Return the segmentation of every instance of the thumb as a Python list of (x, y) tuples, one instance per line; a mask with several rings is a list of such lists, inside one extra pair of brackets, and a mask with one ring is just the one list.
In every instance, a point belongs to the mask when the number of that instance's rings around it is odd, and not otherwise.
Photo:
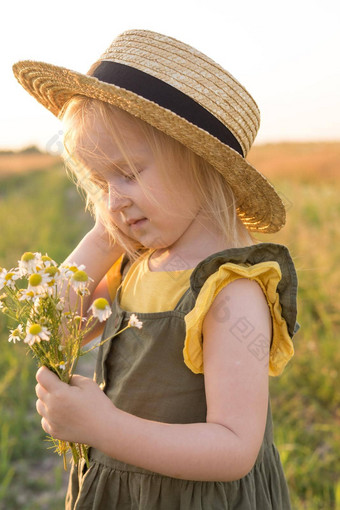
[(44, 387), (47, 391), (51, 391), (57, 386), (60, 384), (65, 384), (60, 381), (60, 380), (56, 374), (55, 374), (45, 366), (41, 366), (38, 370), (36, 374), (36, 379), (40, 385)]

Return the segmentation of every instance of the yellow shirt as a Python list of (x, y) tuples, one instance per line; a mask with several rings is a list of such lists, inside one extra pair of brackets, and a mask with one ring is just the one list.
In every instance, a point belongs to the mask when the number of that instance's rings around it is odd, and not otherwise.
[[(272, 318), (273, 330), (273, 335), (269, 359), (269, 375), (274, 376), (280, 375), (287, 363), (294, 354), (294, 349), (281, 308), (277, 286), (282, 277), (280, 266), (277, 261), (266, 261), (255, 265), (227, 263), (221, 265), (217, 271), (207, 278), (199, 293), (194, 308), (185, 316), (186, 332), (183, 353), (185, 365), (195, 373), (204, 373), (202, 328), (204, 319), (216, 295), (229, 283), (238, 278), (246, 278), (257, 281), (261, 287), (267, 300)], [(190, 277), (193, 269), (174, 271), (149, 271), (148, 260), (153, 251), (148, 251), (132, 264), (125, 277), (122, 285), (120, 305), (124, 310), (143, 313), (154, 313), (173, 310), (190, 285)], [(109, 291), (113, 300), (121, 280), (120, 269), (122, 260), (122, 256), (112, 267), (107, 275)], [(262, 347), (254, 345), (254, 350)]]
[(171, 271), (150, 271), (148, 261), (153, 252), (152, 250), (144, 254), (132, 264), (125, 277), (122, 285), (120, 305), (124, 310), (145, 313), (154, 313), (173, 310), (182, 296), (188, 288), (190, 284), (190, 275), (194, 269)]

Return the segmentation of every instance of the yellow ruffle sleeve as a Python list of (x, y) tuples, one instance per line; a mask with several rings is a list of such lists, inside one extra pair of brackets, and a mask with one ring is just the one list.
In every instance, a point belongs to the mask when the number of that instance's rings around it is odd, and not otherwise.
[(293, 342), (288, 332), (287, 324), (283, 316), (277, 286), (282, 277), (280, 266), (277, 261), (267, 261), (253, 265), (226, 263), (220, 266), (218, 271), (212, 274), (204, 283), (197, 298), (195, 306), (185, 317), (186, 329), (186, 335), (183, 353), (185, 363), (193, 373), (203, 373), (203, 347), (202, 328), (204, 319), (213, 301), (217, 295), (226, 285), (239, 278), (246, 278), (257, 281), (261, 287), (267, 300), (272, 318), (273, 334), (269, 359), (269, 376), (279, 376), (294, 353)]
[(122, 278), (121, 271), (121, 267), (123, 259), (124, 254), (118, 259), (117, 259), (106, 274), (108, 289), (111, 301), (112, 303), (115, 298), (117, 290), (121, 282)]

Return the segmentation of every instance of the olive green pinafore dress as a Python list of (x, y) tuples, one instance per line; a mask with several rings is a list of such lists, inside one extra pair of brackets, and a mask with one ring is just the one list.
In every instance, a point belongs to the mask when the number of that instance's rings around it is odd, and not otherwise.
[[(153, 313), (136, 313), (143, 324), (142, 330), (130, 328), (101, 347), (98, 356), (95, 378), (107, 395), (119, 409), (143, 418), (169, 423), (181, 423), (206, 422), (206, 404), (203, 374), (194, 374), (183, 362), (183, 345), (185, 337), (185, 315), (192, 310), (199, 292), (205, 280), (226, 262), (256, 264), (260, 262), (276, 260), (279, 264), (282, 274), (277, 290), (279, 294), (282, 311), (291, 339), (300, 327), (296, 320), (297, 275), (288, 250), (285, 246), (272, 243), (261, 243), (251, 246), (225, 250), (212, 255), (200, 262), (191, 274), (190, 286), (172, 311)], [(94, 448), (90, 448), (90, 466), (87, 470), (84, 461), (72, 468), (66, 502), (66, 510), (256, 510), (287, 510), (291, 509), (288, 490), (278, 452), (273, 442), (273, 434), (270, 402), (268, 401), (267, 421), (263, 441), (256, 461), (250, 472), (243, 478), (230, 482), (209, 482), (181, 480), (165, 476), (110, 458)], [(108, 320), (103, 335), (104, 339), (126, 326), (130, 314), (120, 307), (120, 286), (112, 307), (113, 312)], [(128, 259), (124, 257), (121, 270)]]

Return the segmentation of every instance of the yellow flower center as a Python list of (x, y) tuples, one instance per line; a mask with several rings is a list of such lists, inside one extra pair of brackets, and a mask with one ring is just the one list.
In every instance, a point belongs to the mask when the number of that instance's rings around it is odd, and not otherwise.
[(50, 275), (51, 276), (55, 276), (59, 271), (57, 267), (53, 266), (48, 266), (50, 267), (45, 268), (44, 272)]
[(33, 253), (31, 252), (26, 252), (21, 256), (21, 260), (24, 262), (29, 262), (29, 261), (34, 259), (35, 257)]
[(6, 274), (5, 279), (7, 281), (11, 280), (14, 274), (13, 272), (10, 272)]
[(99, 298), (95, 300), (93, 304), (95, 308), (97, 308), (99, 310), (103, 310), (109, 305), (108, 301), (104, 298)]
[(52, 261), (52, 260), (49, 256), (45, 255), (44, 254), (41, 258), (43, 262)]
[(36, 272), (29, 277), (29, 284), (33, 287), (40, 285), (42, 281), (42, 276)]
[(78, 271), (78, 268), (75, 266), (67, 266), (67, 270), (68, 269), (74, 273)]
[(29, 333), (33, 335), (37, 335), (42, 332), (42, 327), (38, 324), (32, 324), (29, 329)]
[(13, 330), (12, 335), (13, 336), (15, 337), (20, 335), (20, 331), (18, 329), (14, 329), (16, 330)]
[(88, 280), (88, 276), (86, 272), (81, 270), (79, 270), (75, 272), (73, 276), (73, 280), (79, 282), (87, 282)]

